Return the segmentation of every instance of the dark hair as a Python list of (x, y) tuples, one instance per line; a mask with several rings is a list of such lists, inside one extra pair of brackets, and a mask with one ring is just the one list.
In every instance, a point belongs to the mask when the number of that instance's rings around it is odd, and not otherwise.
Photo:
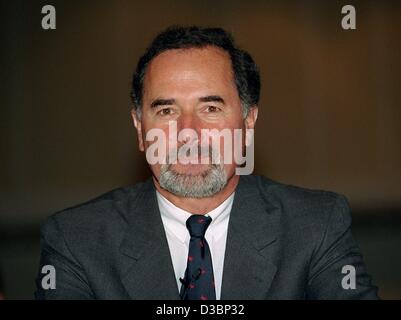
[(235, 82), (243, 108), (244, 118), (247, 114), (250, 107), (258, 104), (260, 93), (260, 77), (258, 68), (250, 54), (245, 51), (240, 49), (235, 45), (234, 40), (231, 34), (221, 28), (206, 28), (194, 26), (189, 27), (173, 26), (158, 34), (139, 61), (133, 77), (131, 95), (132, 101), (136, 110), (140, 115), (142, 103), (143, 83), (147, 66), (151, 60), (164, 51), (174, 49), (197, 48), (202, 48), (208, 46), (215, 46), (220, 48), (229, 53), (231, 60)]

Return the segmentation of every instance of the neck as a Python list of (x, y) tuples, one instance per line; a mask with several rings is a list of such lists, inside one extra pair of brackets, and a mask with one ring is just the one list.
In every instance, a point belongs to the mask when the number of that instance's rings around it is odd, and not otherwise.
[(191, 198), (181, 197), (171, 193), (161, 187), (157, 179), (153, 175), (153, 181), (157, 191), (176, 206), (180, 208), (193, 214), (200, 214), (204, 215), (211, 211), (217, 207), (227, 199), (235, 190), (238, 184), (239, 180), (239, 176), (234, 174), (228, 181), (225, 187), (221, 191), (214, 195), (210, 197), (200, 198)]

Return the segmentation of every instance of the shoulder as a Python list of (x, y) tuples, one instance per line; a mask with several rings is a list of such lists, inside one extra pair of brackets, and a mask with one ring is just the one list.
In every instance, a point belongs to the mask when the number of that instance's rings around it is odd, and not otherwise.
[(251, 184), (256, 185), (260, 192), (265, 196), (269, 197), (270, 200), (294, 204), (305, 203), (311, 202), (311, 204), (316, 204), (316, 201), (321, 202), (329, 202), (336, 201), (338, 198), (343, 196), (337, 193), (330, 191), (315, 189), (311, 189), (278, 182), (261, 175), (250, 175), (248, 176), (241, 176), (241, 179), (247, 184)]
[(117, 188), (107, 192), (97, 197), (80, 204), (64, 209), (55, 213), (46, 219), (41, 227), (42, 234), (55, 237), (63, 237), (67, 239), (76, 240), (81, 242), (90, 241), (93, 236), (100, 236), (108, 234), (116, 234), (125, 228), (130, 210), (135, 204), (136, 200), (145, 187), (150, 181), (148, 181), (129, 186)]
[(278, 182), (262, 176), (254, 175), (240, 177), (250, 183), (256, 185), (261, 196), (266, 202), (275, 207), (279, 208), (284, 219), (287, 218), (292, 222), (301, 225), (309, 224), (321, 227), (328, 224), (332, 220), (340, 220), (347, 224), (351, 223), (350, 218), (348, 201), (345, 196), (331, 191), (312, 189), (286, 184)]

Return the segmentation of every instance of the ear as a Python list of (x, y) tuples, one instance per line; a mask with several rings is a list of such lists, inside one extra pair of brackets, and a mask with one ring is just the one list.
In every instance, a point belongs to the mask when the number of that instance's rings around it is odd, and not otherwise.
[(138, 146), (139, 150), (143, 152), (144, 150), (144, 143), (142, 131), (142, 124), (135, 109), (133, 108), (132, 107), (131, 113), (132, 119), (137, 132), (138, 144)]
[[(252, 106), (248, 112), (248, 114), (244, 121), (245, 121), (245, 127), (246, 131), (245, 138), (245, 144), (246, 146), (250, 146), (253, 141), (254, 135), (253, 128), (254, 130), (258, 114), (258, 108), (255, 104), (255, 106)], [(248, 130), (248, 129), (253, 129), (249, 131)]]
[(258, 114), (258, 107), (255, 105), (256, 106), (252, 106), (249, 111), (247, 116), (244, 121), (245, 121), (245, 128), (248, 129), (254, 129), (256, 122)]

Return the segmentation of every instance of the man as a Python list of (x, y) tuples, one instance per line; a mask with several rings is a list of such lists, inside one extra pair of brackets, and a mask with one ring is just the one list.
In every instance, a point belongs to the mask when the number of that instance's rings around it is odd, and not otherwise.
[[(157, 36), (138, 63), (134, 76), (132, 94), (134, 106), (132, 116), (138, 135), (139, 150), (145, 152), (153, 175), (146, 182), (114, 190), (96, 199), (53, 215), (42, 227), (42, 253), (40, 266), (53, 265), (55, 272), (55, 288), (43, 287), (45, 272), (38, 275), (36, 297), (40, 299), (183, 299), (194, 300), (235, 299), (377, 299), (377, 288), (372, 285), (358, 248), (351, 235), (349, 210), (345, 197), (329, 192), (308, 190), (278, 183), (261, 176), (245, 175), (246, 168), (252, 160), (252, 133), (257, 118), (260, 84), (258, 69), (250, 55), (236, 47), (231, 36), (220, 28), (177, 27), (168, 29)], [(242, 132), (241, 138), (218, 144), (219, 138), (236, 137), (235, 132)], [(246, 162), (240, 161), (237, 154), (246, 155)], [(204, 130), (213, 132), (204, 140)]]

